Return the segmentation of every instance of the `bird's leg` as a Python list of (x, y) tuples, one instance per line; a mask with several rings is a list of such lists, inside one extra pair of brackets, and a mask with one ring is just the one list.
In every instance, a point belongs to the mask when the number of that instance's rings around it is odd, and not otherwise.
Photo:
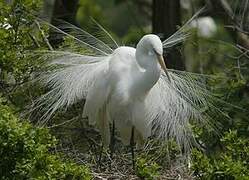
[(131, 150), (132, 160), (133, 168), (135, 171), (135, 159), (134, 148), (135, 144), (134, 139), (134, 126), (132, 126), (131, 135), (130, 142)]
[(97, 166), (98, 169), (101, 163), (102, 156), (104, 145), (102, 143), (99, 156)]
[(115, 143), (115, 123), (113, 119), (113, 122), (111, 132), (111, 139), (110, 148), (111, 154), (110, 155), (112, 160), (113, 156)]

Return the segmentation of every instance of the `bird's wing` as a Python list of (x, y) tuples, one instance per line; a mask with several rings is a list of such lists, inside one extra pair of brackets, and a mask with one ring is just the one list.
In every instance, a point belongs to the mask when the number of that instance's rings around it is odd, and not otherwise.
[(194, 140), (192, 131), (191, 130), (191, 121), (199, 122), (206, 125), (212, 126), (208, 118), (216, 113), (221, 114), (223, 113), (217, 107), (218, 99), (214, 97), (208, 89), (207, 89), (204, 76), (197, 74), (190, 73), (182, 71), (174, 71), (172, 70), (169, 72), (171, 80), (170, 82), (163, 74), (157, 83), (151, 90), (148, 95), (146, 99), (146, 104), (148, 111), (148, 117), (151, 121), (149, 123), (152, 128), (153, 134), (158, 137), (169, 138), (175, 138), (176, 142), (187, 151), (191, 145), (192, 140)]
[[(94, 63), (73, 64), (69, 61), (69, 65), (66, 61), (67, 66), (63, 66), (50, 71), (48, 71), (40, 76), (39, 80), (45, 87), (49, 88), (49, 91), (38, 99), (35, 105), (35, 110), (42, 111), (43, 115), (41, 119), (47, 121), (55, 111), (63, 107), (66, 108), (79, 101), (85, 99), (88, 93), (94, 85), (94, 83), (98, 78), (103, 77), (104, 73), (108, 68), (108, 57), (93, 57), (91, 61), (98, 61)], [(91, 57), (87, 57), (81, 56), (83, 57), (78, 57), (80, 61), (90, 61)], [(62, 65), (59, 58), (57, 65)], [(65, 64), (63, 61), (63, 65)]]
[[(40, 123), (44, 123), (51, 118), (55, 111), (61, 108), (67, 109), (70, 106), (84, 99), (86, 99), (89, 92), (94, 90), (96, 85), (100, 85), (100, 81), (104, 82), (105, 78), (105, 73), (108, 69), (110, 56), (114, 49), (108, 45), (103, 41), (79, 28), (66, 22), (60, 23), (62, 24), (59, 28), (45, 22), (42, 22), (48, 25), (52, 29), (66, 38), (70, 38), (74, 42), (73, 47), (60, 47), (59, 50), (37, 51), (32, 53), (36, 55), (38, 54), (44, 63), (50, 67), (43, 72), (42, 72), (36, 80), (40, 81), (43, 86), (47, 87), (49, 91), (36, 100), (33, 110), (33, 112), (42, 112), (37, 114), (44, 114), (40, 119)], [(103, 95), (100, 93), (96, 93), (100, 96), (93, 98), (97, 100), (96, 105), (101, 106), (105, 100)], [(109, 35), (102, 26), (98, 25), (106, 35), (110, 39)], [(107, 87), (102, 87), (101, 92), (107, 91)], [(76, 51), (78, 47), (81, 51)], [(114, 42), (114, 38), (110, 40)]]
[(96, 36), (87, 32), (79, 27), (62, 20), (54, 20), (57, 25), (55, 26), (49, 23), (39, 19), (40, 22), (50, 27), (50, 31), (51, 31), (50, 35), (50, 39), (53, 41), (58, 39), (60, 40), (64, 38), (65, 39), (70, 39), (74, 44), (74, 46), (60, 44), (60, 48), (66, 51), (70, 51), (77, 52), (80, 50), (85, 55), (103, 56), (110, 55), (113, 51), (113, 50), (120, 46), (118, 44), (115, 40), (102, 26), (95, 21), (94, 22), (96, 25), (98, 29), (96, 29)]

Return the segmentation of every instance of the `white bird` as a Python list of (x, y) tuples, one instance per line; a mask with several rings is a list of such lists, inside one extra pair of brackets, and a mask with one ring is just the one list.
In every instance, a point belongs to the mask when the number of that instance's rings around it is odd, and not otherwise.
[[(39, 99), (36, 109), (43, 108), (44, 114), (42, 119), (48, 120), (55, 111), (61, 108), (66, 108), (84, 99), (85, 103), (83, 113), (83, 117), (88, 117), (89, 123), (96, 126), (101, 132), (103, 142), (106, 146), (110, 144), (110, 124), (115, 123), (116, 130), (121, 138), (122, 142), (126, 145), (130, 143), (132, 129), (134, 129), (134, 142), (141, 146), (145, 140), (151, 136), (162, 138), (175, 138), (177, 143), (187, 149), (191, 143), (192, 132), (190, 126), (190, 121), (194, 120), (205, 124), (208, 115), (204, 110), (211, 107), (213, 111), (217, 110), (213, 104), (214, 98), (206, 88), (205, 82), (202, 81), (205, 76), (188, 73), (183, 71), (167, 70), (163, 57), (163, 50), (183, 41), (189, 35), (181, 29), (163, 42), (154, 34), (145, 35), (138, 43), (136, 48), (126, 46), (116, 47), (114, 50), (102, 41), (75, 26), (67, 24), (67, 30), (73, 31), (75, 36), (65, 32), (56, 27), (53, 27), (59, 32), (73, 39), (80, 44), (87, 50), (84, 55), (65, 51), (49, 51), (44, 54), (52, 59), (51, 64), (59, 67), (42, 75), (42, 81), (46, 86), (50, 88), (50, 91)], [(109, 34), (99, 25), (98, 25), (110, 38), (114, 45), (118, 45)]]
[(197, 18), (190, 23), (190, 26), (197, 29), (197, 31), (198, 35), (203, 37), (208, 38), (212, 37), (216, 33), (218, 28), (217, 27), (216, 23), (215, 23), (214, 19), (208, 16), (204, 17)]

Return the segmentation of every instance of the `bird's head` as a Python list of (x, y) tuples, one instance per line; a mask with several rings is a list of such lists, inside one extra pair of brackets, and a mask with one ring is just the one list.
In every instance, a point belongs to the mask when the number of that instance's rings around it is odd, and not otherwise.
[(156, 59), (160, 65), (161, 67), (164, 71), (169, 80), (170, 80), (169, 76), (163, 56), (163, 45), (160, 39), (157, 35), (152, 34), (148, 34), (148, 35), (143, 36), (137, 45), (137, 50), (141, 51), (140, 52), (140, 55), (143, 54), (143, 56), (152, 57), (148, 59)]

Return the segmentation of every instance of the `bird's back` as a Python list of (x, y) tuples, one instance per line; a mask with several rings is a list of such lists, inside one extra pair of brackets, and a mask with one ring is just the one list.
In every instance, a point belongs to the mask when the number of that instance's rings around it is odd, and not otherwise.
[(120, 72), (124, 73), (128, 73), (128, 70), (132, 70), (133, 67), (134, 69), (137, 65), (136, 61), (135, 56), (136, 49), (131, 47), (123, 46), (116, 49), (111, 56), (111, 58), (109, 62), (109, 70), (112, 74), (112, 72), (115, 72), (113, 73), (118, 72), (117, 76), (118, 75), (122, 73)]
[(133, 91), (134, 89), (133, 87), (135, 82), (136, 76), (140, 73), (141, 69), (137, 63), (135, 55), (136, 49), (129, 47), (120, 47), (114, 51), (109, 63), (109, 68), (111, 87), (108, 106), (108, 110), (110, 114), (111, 120), (114, 120), (118, 131), (124, 144), (129, 144), (132, 126), (135, 126), (135, 136), (137, 141), (141, 144), (142, 139), (150, 135), (150, 129), (148, 129), (148, 123), (143, 121), (145, 113), (145, 104), (141, 97), (135, 95)]
[(138, 70), (138, 66), (135, 57), (135, 48), (128, 47), (122, 46), (124, 47), (117, 48), (112, 55), (109, 62), (109, 69), (110, 85), (112, 89), (112, 93), (119, 99), (119, 101), (125, 104), (129, 102), (131, 97), (130, 92), (134, 77), (134, 75)]

